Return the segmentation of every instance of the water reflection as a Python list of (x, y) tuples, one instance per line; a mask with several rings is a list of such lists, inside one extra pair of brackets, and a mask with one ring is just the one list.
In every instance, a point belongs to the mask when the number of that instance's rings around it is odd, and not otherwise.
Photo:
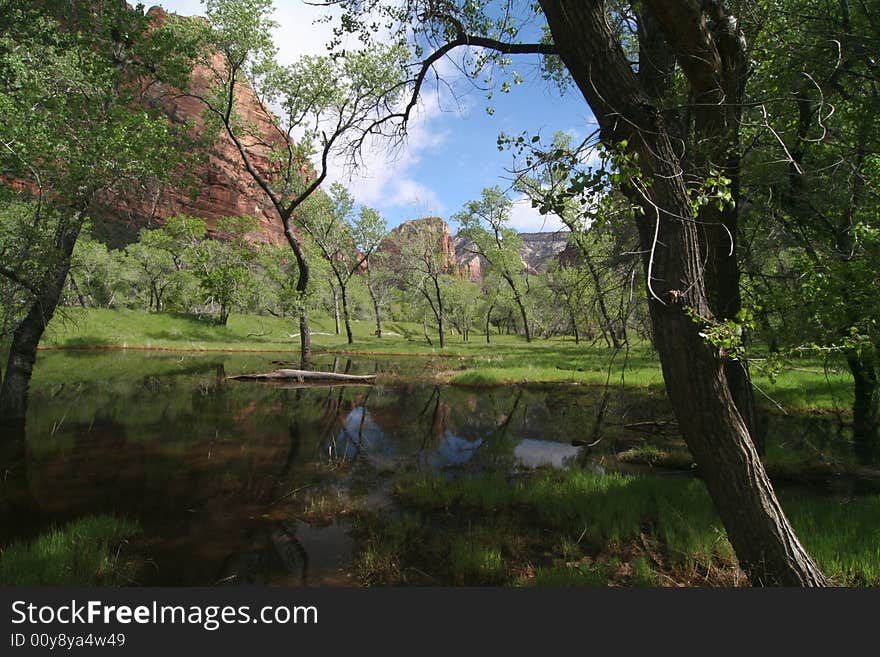
[[(29, 535), (48, 526), (93, 513), (113, 513), (138, 520), (144, 530), (140, 545), (156, 562), (145, 583), (160, 585), (259, 584), (310, 585), (345, 581), (337, 569), (351, 548), (344, 522), (321, 527), (299, 521), (292, 503), (309, 494), (316, 469), (328, 468), (336, 486), (345, 487), (356, 479), (371, 506), (387, 504), (388, 473), (406, 469), (504, 469), (547, 466), (563, 467), (587, 457), (597, 460), (647, 439), (624, 428), (625, 423), (671, 418), (664, 399), (642, 394), (621, 394), (604, 401), (593, 389), (572, 387), (465, 389), (424, 384), (366, 387), (284, 388), (227, 381), (226, 375), (274, 369), (273, 356), (212, 354), (198, 356), (116, 352), (110, 354), (46, 352), (40, 354), (29, 410), (26, 447), (22, 441), (4, 471), (2, 542)], [(345, 363), (328, 358), (317, 366), (356, 373), (422, 371), (426, 362), (397, 361), (392, 364), (353, 359)], [(596, 417), (604, 417), (601, 442), (587, 453), (570, 445), (597, 434)]]
[(529, 439), (524, 439), (514, 448), (514, 456), (518, 465), (527, 468), (536, 468), (544, 466), (559, 468), (567, 467), (575, 462), (584, 448), (565, 444)]

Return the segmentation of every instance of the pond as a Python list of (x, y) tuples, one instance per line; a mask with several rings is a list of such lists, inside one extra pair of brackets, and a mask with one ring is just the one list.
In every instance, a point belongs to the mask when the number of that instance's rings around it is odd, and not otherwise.
[[(26, 503), (11, 511), (0, 529), (2, 544), (85, 514), (108, 513), (138, 520), (143, 530), (139, 546), (152, 560), (144, 585), (270, 584), (275, 585), (355, 585), (344, 568), (354, 549), (344, 512), (349, 503), (394, 512), (390, 489), (398, 472), (429, 470), (450, 476), (577, 464), (597, 471), (631, 469), (618, 454), (654, 439), (667, 440), (659, 430), (647, 435), (645, 429), (669, 426), (672, 417), (662, 395), (576, 386), (466, 388), (433, 384), (427, 374), (433, 365), (425, 359), (318, 358), (316, 370), (388, 374), (375, 386), (306, 387), (227, 380), (229, 375), (275, 369), (289, 354), (202, 354), (68, 351), (40, 353), (27, 419), (26, 478), (20, 483)], [(809, 422), (812, 432), (788, 431), (810, 449), (834, 449), (832, 427)]]

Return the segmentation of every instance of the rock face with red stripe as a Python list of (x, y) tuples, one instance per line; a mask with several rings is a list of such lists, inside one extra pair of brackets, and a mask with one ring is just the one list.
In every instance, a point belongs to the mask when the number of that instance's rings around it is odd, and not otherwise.
[[(199, 153), (200, 161), (188, 180), (162, 185), (145, 183), (138, 189), (104, 198), (98, 213), (100, 232), (117, 244), (134, 240), (140, 227), (161, 225), (171, 216), (185, 214), (205, 218), (210, 232), (215, 232), (218, 218), (229, 216), (252, 215), (258, 220), (259, 230), (253, 239), (265, 242), (282, 243), (284, 238), (280, 222), (269, 200), (245, 169), (236, 147), (227, 134), (222, 133)], [(194, 136), (205, 136), (204, 105), (197, 97), (207, 91), (211, 82), (211, 69), (207, 66), (197, 66), (191, 77), (190, 96), (161, 85), (152, 85), (145, 91), (144, 102), (154, 107), (159, 107), (176, 123), (192, 123)], [(271, 176), (267, 145), (277, 145), (281, 139), (271, 119), (250, 88), (242, 85), (237, 96), (236, 110), (245, 121), (257, 127), (261, 144), (248, 143), (257, 169), (266, 176)], [(158, 24), (167, 19), (167, 12), (154, 6), (147, 14)], [(217, 54), (211, 64), (219, 68), (223, 62), (221, 56)]]

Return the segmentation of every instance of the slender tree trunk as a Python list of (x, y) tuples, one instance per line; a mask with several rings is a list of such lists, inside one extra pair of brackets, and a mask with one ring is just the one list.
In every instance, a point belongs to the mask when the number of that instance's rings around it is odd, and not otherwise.
[(515, 296), (515, 300), (520, 312), (523, 324), (525, 335), (527, 342), (531, 342), (532, 340), (531, 328), (528, 319), (526, 309), (518, 293)]
[[(642, 176), (651, 187), (638, 187), (645, 213), (638, 222), (655, 344), (661, 361), (667, 392), (684, 439), (695, 459), (741, 565), (754, 585), (825, 586), (826, 580), (798, 540), (777, 499), (756, 450), (747, 425), (738, 408), (726, 373), (727, 359), (700, 335), (701, 329), (691, 315), (713, 320), (711, 300), (717, 292), (706, 287), (716, 282), (706, 272), (705, 258), (719, 256), (721, 244), (711, 241), (719, 231), (704, 231), (694, 220), (680, 160), (662, 116), (641, 87), (628, 60), (608, 25), (604, 3), (578, 0), (540, 0), (561, 57), (597, 118), (603, 141), (614, 147), (627, 141), (629, 153), (636, 153)], [(698, 6), (694, 17), (691, 2), (647, 3), (669, 13), (682, 12), (674, 35), (679, 41), (706, 27)], [(712, 63), (692, 60), (688, 44), (677, 44), (686, 67)]]
[(849, 353), (846, 358), (854, 380), (853, 429), (853, 439), (856, 455), (863, 464), (873, 465), (880, 463), (880, 383), (877, 364), (874, 359), (863, 354)]
[(72, 273), (69, 273), (68, 279), (69, 279), (71, 287), (74, 292), (81, 307), (85, 308), (87, 305), (85, 298), (82, 293)]
[(299, 319), (300, 327), (301, 357), (301, 365), (303, 369), (309, 369), (311, 361), (311, 337), (306, 306), (309, 277), (309, 267), (300, 243), (293, 230), (289, 216), (282, 216), (285, 236), (295, 256), (298, 267), (298, 277), (296, 289), (301, 306)]
[(602, 286), (598, 270), (595, 267), (589, 254), (584, 254), (584, 258), (591, 276), (596, 294), (597, 302), (604, 327), (603, 332), (607, 331), (606, 341), (610, 338), (611, 346), (616, 350), (620, 349), (622, 345), (616, 330), (615, 324), (608, 311), (605, 299), (605, 292)]
[(434, 346), (431, 340), (428, 332), (428, 328), (426, 315), (423, 315), (423, 333), (426, 340), (429, 346)]
[(341, 326), (339, 304), (339, 295), (337, 290), (335, 286), (331, 284), (331, 289), (333, 297), (334, 312), (335, 328), (335, 332), (338, 336), (341, 332)]
[(374, 313), (376, 325), (376, 336), (381, 339), (382, 335), (381, 310), (379, 302), (373, 286), (369, 269), (367, 269), (367, 286), (371, 299), (374, 310)]
[(341, 296), (342, 304), (343, 314), (348, 344), (353, 344), (353, 335), (350, 320), (349, 310), (348, 306), (346, 286), (341, 284), (340, 285)]
[(491, 314), (494, 307), (494, 303), (490, 305), (490, 306), (486, 314), (485, 331), (486, 339), (486, 343), (490, 345)]
[(445, 346), (444, 323), (444, 312), (442, 296), (438, 280), (435, 276), (432, 280), (433, 280), (437, 305), (435, 309), (436, 318), (438, 322), (439, 344), (442, 350)]
[(513, 278), (505, 273), (502, 273), (503, 278), (507, 283), (513, 295), (514, 301), (520, 313), (523, 322), (524, 330), (527, 342), (531, 342), (532, 336), (525, 307), (520, 294), (513, 280)]
[(571, 303), (570, 299), (566, 299), (566, 306), (569, 312), (569, 315), (576, 344), (579, 344), (579, 333), (575, 313)]
[(299, 321), (301, 349), (301, 365), (302, 369), (310, 369), (311, 359), (311, 344), (310, 329), (308, 319), (307, 309), (303, 308), (300, 311)]

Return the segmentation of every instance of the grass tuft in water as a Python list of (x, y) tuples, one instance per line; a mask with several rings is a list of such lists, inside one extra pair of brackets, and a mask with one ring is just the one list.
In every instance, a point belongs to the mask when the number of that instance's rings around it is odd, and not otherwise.
[(140, 565), (139, 561), (122, 554), (121, 547), (127, 539), (139, 533), (140, 529), (136, 522), (105, 515), (83, 517), (62, 527), (52, 529), (29, 542), (14, 542), (0, 551), (0, 586), (116, 586), (129, 584)]

